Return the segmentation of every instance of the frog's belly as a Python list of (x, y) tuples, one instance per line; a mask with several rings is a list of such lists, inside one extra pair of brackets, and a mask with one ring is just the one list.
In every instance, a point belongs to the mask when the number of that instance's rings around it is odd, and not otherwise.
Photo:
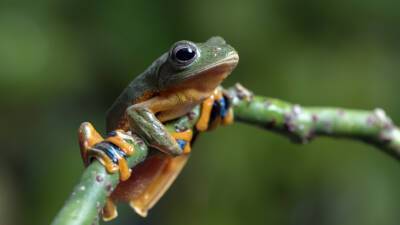
[(168, 189), (175, 179), (179, 174), (186, 163), (189, 155), (183, 155), (175, 157), (171, 157), (158, 151), (151, 155), (143, 162), (133, 168), (132, 175), (128, 180), (119, 184), (111, 196), (113, 200), (128, 202), (137, 213), (142, 216), (146, 216), (149, 209), (153, 207)]

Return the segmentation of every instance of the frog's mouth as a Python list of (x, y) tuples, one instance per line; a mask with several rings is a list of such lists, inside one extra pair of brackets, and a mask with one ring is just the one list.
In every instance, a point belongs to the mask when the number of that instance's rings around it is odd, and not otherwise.
[(205, 67), (200, 70), (194, 72), (192, 76), (188, 76), (187, 79), (189, 79), (196, 76), (200, 76), (206, 74), (204, 73), (217, 72), (213, 70), (217, 70), (221, 73), (227, 72), (228, 74), (225, 75), (227, 75), (235, 68), (239, 61), (239, 55), (235, 52), (231, 52), (228, 56), (223, 59), (216, 62)]

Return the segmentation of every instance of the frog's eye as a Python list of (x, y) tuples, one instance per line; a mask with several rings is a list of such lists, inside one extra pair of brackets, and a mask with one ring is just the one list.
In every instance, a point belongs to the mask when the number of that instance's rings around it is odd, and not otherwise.
[(175, 65), (181, 68), (183, 68), (191, 64), (198, 56), (198, 52), (197, 48), (194, 44), (190, 42), (185, 41), (183, 42), (179, 42), (176, 44), (174, 46), (171, 50), (170, 54), (170, 58)]

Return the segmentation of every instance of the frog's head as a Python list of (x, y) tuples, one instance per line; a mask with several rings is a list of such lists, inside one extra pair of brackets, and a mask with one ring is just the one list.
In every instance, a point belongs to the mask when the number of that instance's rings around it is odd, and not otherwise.
[(207, 42), (201, 43), (195, 43), (185, 40), (176, 42), (171, 48), (168, 53), (164, 54), (163, 58), (163, 62), (158, 69), (158, 82), (160, 90), (172, 88), (188, 88), (195, 89), (202, 92), (209, 92), (215, 89), (232, 71), (236, 66), (239, 60), (238, 54), (233, 47), (227, 44), (223, 38), (219, 37), (212, 37)]

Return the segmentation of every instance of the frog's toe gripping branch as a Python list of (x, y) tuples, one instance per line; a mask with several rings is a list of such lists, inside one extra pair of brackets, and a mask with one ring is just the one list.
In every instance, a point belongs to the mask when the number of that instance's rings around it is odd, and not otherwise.
[(212, 95), (203, 101), (201, 107), (201, 112), (200, 117), (196, 125), (196, 129), (201, 132), (204, 131), (211, 130), (217, 127), (219, 124), (226, 125), (233, 123), (233, 110), (231, 106), (229, 98), (227, 94), (222, 92), (221, 88), (217, 88)]
[(93, 146), (98, 143), (102, 141), (103, 141), (103, 139), (100, 134), (96, 131), (92, 124), (88, 122), (85, 122), (80, 125), (79, 131), (78, 129), (79, 143), (81, 152), (81, 156), (84, 162), (85, 166), (86, 166), (90, 163), (88, 160), (88, 153)]
[(225, 114), (227, 115), (223, 117), (222, 122), (223, 125), (228, 125), (233, 123), (234, 121), (234, 116), (232, 107), (231, 106), (228, 110), (227, 114)]
[[(131, 169), (129, 168), (125, 157), (134, 153), (134, 147), (128, 141), (133, 141), (132, 137), (122, 131), (112, 131), (105, 140), (101, 136), (90, 123), (86, 122), (81, 124), (79, 131), (79, 140), (81, 151), (81, 153), (85, 166), (89, 165), (93, 159), (97, 159), (106, 168), (107, 172), (112, 173), (119, 171), (120, 175), (120, 180), (123, 181), (128, 180), (131, 174)], [(118, 214), (115, 206), (112, 200), (109, 197), (103, 209), (103, 220), (108, 221), (114, 219)]]
[(127, 164), (125, 157), (132, 154), (134, 151), (134, 147), (125, 141), (132, 138), (128, 135), (127, 135), (120, 131), (115, 131), (111, 132), (109, 136), (104, 140), (101, 136), (90, 123), (86, 122), (82, 123), (79, 129), (79, 141), (81, 149), (81, 153), (85, 166), (88, 166), (93, 159), (99, 160), (101, 164), (103, 164), (109, 173), (114, 173), (118, 171), (120, 172), (120, 178), (122, 181), (127, 180), (130, 176), (130, 169)]

